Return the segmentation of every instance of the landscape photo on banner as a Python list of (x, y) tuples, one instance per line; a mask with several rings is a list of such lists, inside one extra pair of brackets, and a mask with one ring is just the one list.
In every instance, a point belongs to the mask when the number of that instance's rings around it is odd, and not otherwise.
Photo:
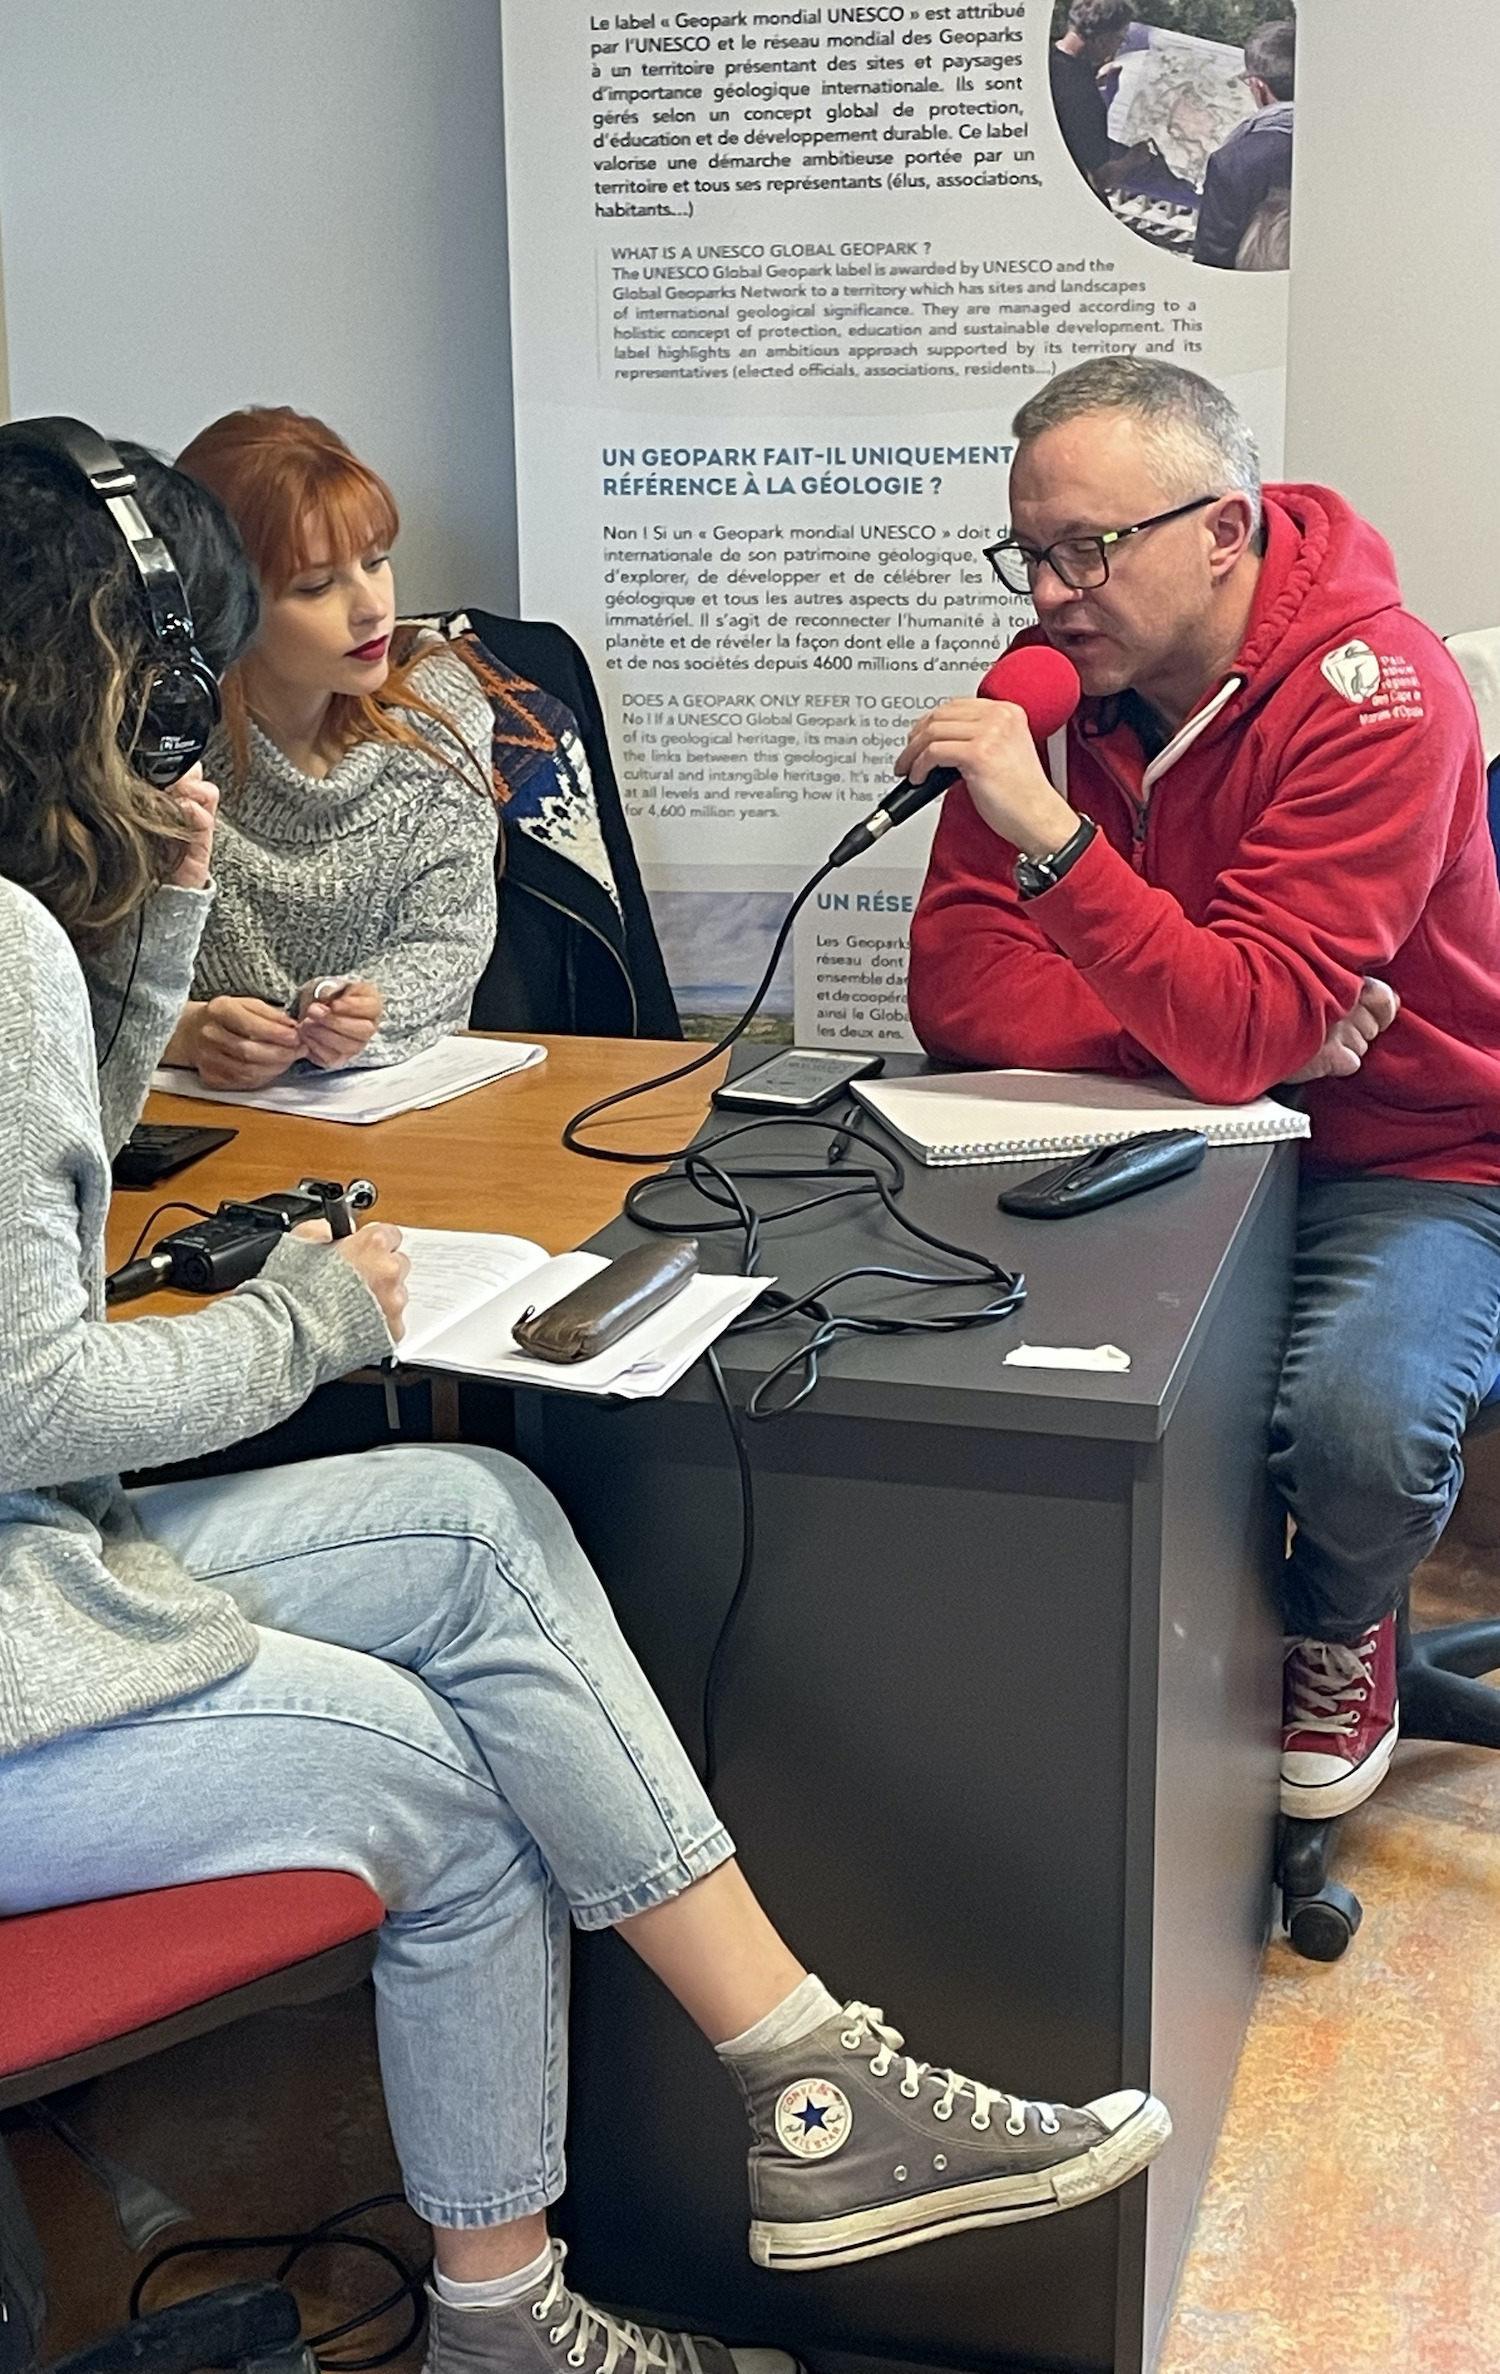
[[(1089, 37), (1070, 27), (1067, 0), (887, 0), (680, 8), (502, 0), (522, 612), (562, 623), (583, 645), (600, 687), (624, 799), (677, 999), (690, 1033), (713, 1036), (747, 1001), (793, 891), (886, 788), (910, 722), (935, 701), (967, 693), (1032, 612), (992, 578), (981, 549), (1005, 530), (1014, 411), (1058, 370), (1101, 352), (1162, 356), (1215, 379), (1251, 421), (1268, 477), (1280, 471), (1286, 327), (1286, 187), (1291, 145), (1290, 22), (1263, 36), (1291, 0), (1140, 0), (1139, 12), (1082, 0)], [(937, 813), (934, 807), (827, 882), (800, 918), (760, 1035), (861, 1048), (911, 1047), (904, 997), (907, 934)], [(1262, 193), (1251, 221), (1231, 220), (1246, 191)]]

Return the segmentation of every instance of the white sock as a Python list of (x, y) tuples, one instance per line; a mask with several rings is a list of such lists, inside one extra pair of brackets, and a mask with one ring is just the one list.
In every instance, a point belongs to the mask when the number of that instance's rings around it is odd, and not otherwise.
[(800, 2040), (843, 2009), (818, 1977), (809, 1974), (775, 2007), (744, 2032), (717, 2045), (719, 2056), (735, 2059), (778, 2048)]
[(471, 2310), (502, 2307), (508, 2305), (536, 2286), (550, 2273), (553, 2262), (550, 2239), (537, 2258), (512, 2274), (479, 2281), (453, 2280), (434, 2268), (433, 2287), (439, 2300), (452, 2307)]

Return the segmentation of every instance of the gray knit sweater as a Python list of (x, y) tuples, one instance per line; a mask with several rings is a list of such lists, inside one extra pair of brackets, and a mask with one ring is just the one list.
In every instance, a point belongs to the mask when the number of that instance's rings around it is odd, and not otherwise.
[(135, 920), (115, 936), (88, 988), (66, 936), (35, 898), (0, 877), (0, 1112), (6, 1144), (0, 1175), (0, 1756), (199, 1690), (250, 1661), (256, 1636), (227, 1594), (194, 1581), (167, 1551), (144, 1536), (114, 1471), (201, 1455), (280, 1421), (319, 1383), (391, 1350), (381, 1309), (352, 1267), (326, 1247), (284, 1239), (257, 1280), (195, 1314), (108, 1324), (103, 1320), (104, 1226), (110, 1190), (109, 1155), (135, 1122), (152, 1068), (184, 1002), (208, 895), (165, 888), (145, 907), (131, 995), (99, 1086), (93, 1018), (107, 1048), (136, 946)]
[(218, 897), (203, 936), (193, 980), (193, 996), (249, 995), (283, 1005), (319, 974), (347, 974), (374, 981), (385, 999), (383, 1025), (358, 1059), (361, 1066), (393, 1062), (422, 1051), (443, 1033), (466, 1026), (474, 988), (492, 949), (496, 928), (496, 809), (476, 776), (488, 760), (493, 721), (488, 701), (465, 663), (437, 644), (414, 678), (419, 691), (454, 720), (467, 748), (421, 713), (405, 713), (416, 730), (454, 758), (458, 774), (421, 751), (379, 740), (357, 744), (322, 779), (302, 774), (252, 723), (247, 781), (236, 788), (227, 733), (221, 730), (210, 745), (204, 770), (222, 789), (213, 856)]

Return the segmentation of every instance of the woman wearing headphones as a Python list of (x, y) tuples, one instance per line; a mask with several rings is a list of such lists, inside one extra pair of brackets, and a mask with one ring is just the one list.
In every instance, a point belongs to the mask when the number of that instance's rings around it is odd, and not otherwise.
[(217, 1087), (263, 1087), (300, 1061), (328, 1068), (395, 1062), (467, 1023), (472, 993), (494, 944), (496, 820), (489, 756), (493, 720), (487, 698), (460, 657), (434, 636), (393, 669), (394, 590), (390, 557), (399, 522), (391, 491), (325, 424), (281, 406), (230, 412), (201, 432), (179, 457), (179, 468), (213, 489), (234, 520), (259, 581), (262, 608), (257, 638), (225, 680), (223, 725), (206, 759), (222, 794), (215, 853), (217, 899), (200, 945), (192, 996), (167, 1053)]
[[(338, 1868), (363, 1876), (388, 1907), (375, 1965), (381, 2073), (408, 2196), (436, 2230), (431, 2374), (734, 2374), (786, 2374), (787, 2359), (623, 2326), (570, 2292), (544, 2214), (563, 2189), (568, 1926), (614, 1927), (681, 2002), (740, 2087), (751, 2120), (751, 2252), (763, 2266), (837, 2265), (970, 2225), (1041, 2216), (1119, 2185), (1154, 2156), (1169, 2128), (1159, 2104), (1125, 2092), (1076, 2110), (1008, 2095), (900, 2055), (901, 2035), (865, 2002), (838, 2003), (773, 1931), (555, 1502), (515, 1460), (484, 1448), (408, 1447), (124, 1492), (118, 1473), (193, 1458), (278, 1423), (322, 1381), (387, 1354), (402, 1330), (405, 1262), (397, 1229), (375, 1223), (341, 1243), (282, 1238), (255, 1280), (191, 1315), (105, 1324), (101, 1298), (110, 1152), (130, 1127), (187, 987), (207, 914), (215, 791), (196, 772), (164, 790), (154, 689), (163, 663), (137, 561), (67, 446), (19, 423), (0, 431), (0, 1101), (11, 1151), (0, 1177), (0, 1915), (257, 1869)], [(256, 593), (226, 517), (206, 489), (126, 448), (148, 518), (174, 554), (209, 668), (232, 662), (255, 623)]]

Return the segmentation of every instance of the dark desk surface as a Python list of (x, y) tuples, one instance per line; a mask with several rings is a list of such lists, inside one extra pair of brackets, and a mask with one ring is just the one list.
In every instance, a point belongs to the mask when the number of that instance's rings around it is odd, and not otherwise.
[[(1149, 1443), (1163, 1434), (1233, 1259), (1279, 1166), (1297, 1160), (1291, 1145), (1211, 1148), (1199, 1172), (1100, 1211), (1060, 1223), (1019, 1220), (995, 1209), (1000, 1190), (1049, 1166), (1044, 1161), (925, 1169), (864, 1114), (859, 1125), (897, 1152), (906, 1176), (905, 1206), (920, 1224), (1027, 1274), (1027, 1300), (1012, 1318), (966, 1333), (843, 1340), (825, 1358), (812, 1409), (835, 1416), (902, 1415), (921, 1421)], [(151, 1099), (150, 1118), (232, 1124), (240, 1133), (235, 1142), (159, 1189), (117, 1193), (110, 1214), (110, 1260), (120, 1261), (150, 1210), (176, 1192), (202, 1203), (290, 1182), (302, 1169), (374, 1176), (382, 1191), (379, 1215), (416, 1225), (516, 1231), (560, 1251), (604, 1227), (637, 1172), (564, 1154), (558, 1141), (564, 1118), (589, 1097), (683, 1060), (689, 1049), (656, 1043), (551, 1039), (548, 1062), (436, 1109), (362, 1129), (166, 1098)], [(797, 1291), (861, 1261), (958, 1274), (958, 1266), (902, 1234), (869, 1197), (765, 1229), (762, 1266)], [(594, 1127), (607, 1145), (679, 1144), (700, 1118), (717, 1066)], [(942, 1298), (877, 1280), (861, 1280), (837, 1293), (834, 1306), (929, 1315), (934, 1308), (972, 1307), (988, 1298), (980, 1280)], [(1127, 1373), (1005, 1368), (1004, 1353), (1019, 1343), (1089, 1346), (1113, 1342), (1132, 1356)], [(720, 1355), (742, 1398), (799, 1337), (792, 1322), (764, 1334), (721, 1341)], [(748, 1166), (785, 1156), (807, 1163), (823, 1161), (830, 1133), (806, 1127), (762, 1128), (736, 1139), (734, 1161)], [(652, 1210), (693, 1232), (712, 1214), (689, 1190), (663, 1188)], [(738, 1267), (738, 1237), (703, 1237), (705, 1266)], [(744, 1126), (744, 1114), (712, 1113), (699, 1142)], [(192, 1307), (178, 1294), (128, 1306), (127, 1316)], [(618, 1251), (635, 1233), (620, 1220), (597, 1242)], [(677, 1389), (690, 1399), (711, 1391), (700, 1366)], [(911, 1388), (909, 1409), (892, 1413), (891, 1386)], [(778, 1192), (755, 1183), (748, 1190), (770, 1209)], [(764, 1049), (736, 1050), (739, 1066), (761, 1060)], [(921, 1068), (916, 1059), (894, 1058), (891, 1071)]]
[[(1297, 1161), (1294, 1144), (1210, 1148), (1200, 1171), (1099, 1211), (1060, 1222), (1022, 1220), (997, 1211), (997, 1194), (1050, 1164), (1038, 1161), (928, 1169), (889, 1140), (907, 1176), (904, 1206), (920, 1225), (1026, 1273), (1027, 1298), (1015, 1316), (965, 1333), (844, 1339), (825, 1357), (812, 1408), (831, 1416), (891, 1416), (890, 1388), (911, 1388), (911, 1420), (1150, 1443), (1164, 1432), (1233, 1259), (1280, 1165)], [(797, 1292), (859, 1261), (956, 1274), (959, 1267), (900, 1232), (870, 1196), (764, 1229), (761, 1268)], [(835, 1293), (832, 1306), (929, 1315), (933, 1309), (971, 1307), (987, 1299), (980, 1280), (944, 1298), (877, 1280), (862, 1280)], [(1004, 1354), (1022, 1342), (1053, 1346), (1116, 1345), (1132, 1358), (1126, 1373), (1006, 1368)], [(746, 1391), (793, 1346), (801, 1320), (779, 1329), (720, 1342), (721, 1360)], [(733, 1160), (746, 1167), (784, 1155), (805, 1163), (823, 1160), (826, 1134), (797, 1126), (767, 1129), (737, 1140)], [(710, 1216), (709, 1207), (686, 1186), (672, 1185), (653, 1196), (652, 1213), (692, 1233)], [(702, 1239), (705, 1267), (738, 1267), (738, 1235)], [(705, 1145), (745, 1116), (713, 1115), (698, 1142)], [(633, 1232), (621, 1221), (600, 1241), (618, 1251)], [(770, 1210), (779, 1191), (751, 1182), (746, 1192)], [(699, 1369), (678, 1390), (694, 1396), (711, 1390)], [(861, 1128), (885, 1137), (868, 1113)]]

